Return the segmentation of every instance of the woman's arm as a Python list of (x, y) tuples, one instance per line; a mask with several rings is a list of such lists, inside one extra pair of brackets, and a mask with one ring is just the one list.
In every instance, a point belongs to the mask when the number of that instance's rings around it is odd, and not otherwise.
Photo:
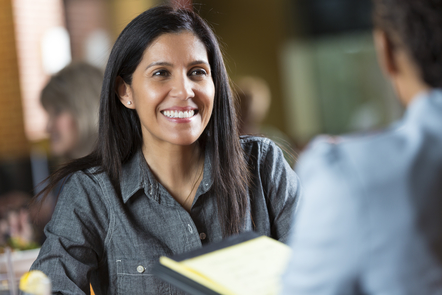
[(52, 289), (54, 293), (59, 292), (63, 294), (89, 294), (89, 288), (91, 272), (98, 268), (99, 263), (103, 256), (104, 243), (109, 223), (108, 211), (99, 185), (95, 180), (93, 175), (88, 175), (82, 172), (77, 172), (68, 179), (58, 200), (56, 208), (51, 220), (45, 228), (46, 240), (42, 247), (38, 257), (31, 268), (41, 270), (49, 276), (52, 282)]
[(263, 157), (261, 165), (261, 177), (263, 180), (263, 188), (266, 199), (268, 212), (270, 220), (271, 237), (286, 243), (287, 241), (292, 221), (292, 217), (296, 210), (301, 194), (301, 188), (299, 179), (295, 172), (289, 165), (285, 159), (282, 151), (272, 140), (266, 140), (263, 145)]

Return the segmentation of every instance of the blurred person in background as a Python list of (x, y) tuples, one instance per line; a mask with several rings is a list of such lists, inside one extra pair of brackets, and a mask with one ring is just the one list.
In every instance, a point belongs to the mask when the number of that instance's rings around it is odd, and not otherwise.
[[(98, 135), (98, 116), (100, 95), (103, 78), (102, 70), (85, 62), (74, 62), (67, 66), (51, 77), (41, 93), (40, 98), (41, 103), (48, 115), (47, 130), (50, 142), (50, 151), (56, 163), (63, 164), (63, 162), (83, 157), (91, 152), (96, 143)], [(32, 202), (33, 208), (31, 215), (32, 219), (35, 223), (39, 242), (43, 242), (45, 238), (42, 230), (52, 216), (57, 197), (62, 187), (63, 181), (60, 181), (51, 193), (49, 198), (46, 198), (40, 207)], [(45, 182), (36, 187), (37, 192), (44, 186)], [(39, 176), (43, 179), (49, 175)]]
[(28, 205), (31, 199), (31, 195), (18, 191), (11, 191), (0, 196), (0, 253), (3, 253), (3, 248), (7, 246), (17, 250), (25, 250), (39, 247), (36, 242), (39, 238), (31, 221)]
[(268, 137), (276, 143), (283, 151), (285, 158), (292, 167), (293, 167), (295, 161), (293, 145), (291, 140), (287, 135), (274, 126), (262, 124), (267, 115), (271, 104), (271, 92), (267, 82), (262, 78), (250, 76), (245, 76), (237, 79), (235, 92), (238, 100), (238, 109), (239, 129), (240, 135), (255, 135)]
[(45, 193), (63, 179), (67, 179), (59, 198), (52, 218), (45, 229), (47, 238), (32, 268), (43, 271), (51, 278), (53, 292), (59, 294), (88, 294), (90, 283), (97, 294), (184, 294), (175, 288), (153, 276), (152, 268), (161, 256), (169, 256), (200, 248), (205, 244), (219, 241), (231, 235), (252, 230), (284, 242), (288, 236), (292, 214), (297, 203), (299, 192), (298, 178), (284, 158), (281, 150), (269, 139), (258, 137), (239, 137), (233, 97), (223, 59), (216, 37), (208, 25), (193, 11), (165, 6), (158, 6), (142, 13), (129, 23), (119, 36), (112, 49), (106, 68), (100, 105), (99, 141), (92, 153), (69, 163), (53, 174)]
[(312, 295), (377, 294), (442, 294), (442, 0), (374, 0), (374, 39), (379, 62), (394, 88), (398, 98), (408, 108), (402, 120), (383, 131), (366, 135), (358, 135), (335, 137), (321, 137), (314, 141), (300, 158), (297, 169), (303, 183), (304, 195), (293, 225), (294, 231), (290, 243), (294, 251), (283, 279), (284, 285), (282, 294)]
[[(47, 131), (49, 132), (51, 153), (59, 159), (66, 160), (78, 158), (89, 154), (96, 142), (98, 131), (98, 115), (99, 101), (103, 74), (101, 70), (84, 62), (77, 62), (69, 65), (53, 76), (41, 92), (41, 102), (48, 115)], [(56, 198), (61, 186), (61, 182), (40, 207), (30, 202), (31, 196), (22, 192), (5, 190), (2, 183), (5, 179), (0, 180), (0, 189), (5, 192), (0, 197), (0, 247), (8, 245), (16, 249), (22, 250), (35, 247), (45, 239), (43, 232), (44, 227), (51, 217), (54, 207)], [(42, 180), (49, 175), (38, 175)]]
[(55, 156), (70, 159), (75, 159), (85, 156), (90, 153), (96, 143), (98, 132), (98, 117), (99, 103), (103, 74), (101, 70), (84, 62), (76, 62), (67, 66), (52, 77), (44, 88), (41, 93), (41, 102), (48, 115), (47, 132), (49, 132), (51, 153)]

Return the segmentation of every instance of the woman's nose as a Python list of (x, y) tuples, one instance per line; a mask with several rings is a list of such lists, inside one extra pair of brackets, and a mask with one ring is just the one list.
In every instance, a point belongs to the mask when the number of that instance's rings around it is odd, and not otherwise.
[(193, 89), (193, 84), (191, 80), (186, 75), (184, 76), (175, 77), (172, 82), (171, 96), (184, 100), (186, 100), (195, 96)]

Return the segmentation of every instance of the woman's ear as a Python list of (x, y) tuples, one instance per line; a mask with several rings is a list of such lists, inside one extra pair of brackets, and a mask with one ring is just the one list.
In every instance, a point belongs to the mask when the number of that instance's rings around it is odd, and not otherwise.
[(121, 103), (126, 107), (130, 109), (135, 109), (135, 106), (133, 98), (132, 90), (130, 86), (131, 85), (126, 84), (123, 79), (119, 76), (118, 76), (116, 80), (116, 90), (119, 97)]
[(379, 64), (381, 68), (387, 76), (392, 77), (396, 75), (398, 71), (398, 69), (395, 58), (393, 47), (390, 40), (385, 31), (378, 29), (374, 29), (373, 34), (374, 42)]

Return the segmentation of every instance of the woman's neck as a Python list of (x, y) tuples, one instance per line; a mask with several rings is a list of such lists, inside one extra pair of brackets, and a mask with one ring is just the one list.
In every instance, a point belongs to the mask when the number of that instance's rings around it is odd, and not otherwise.
[(188, 146), (182, 146), (169, 144), (157, 145), (155, 144), (143, 145), (143, 154), (152, 172), (156, 178), (181, 205), (189, 211), (198, 186), (202, 178), (201, 176), (204, 163), (204, 155), (197, 141), (193, 144)]

